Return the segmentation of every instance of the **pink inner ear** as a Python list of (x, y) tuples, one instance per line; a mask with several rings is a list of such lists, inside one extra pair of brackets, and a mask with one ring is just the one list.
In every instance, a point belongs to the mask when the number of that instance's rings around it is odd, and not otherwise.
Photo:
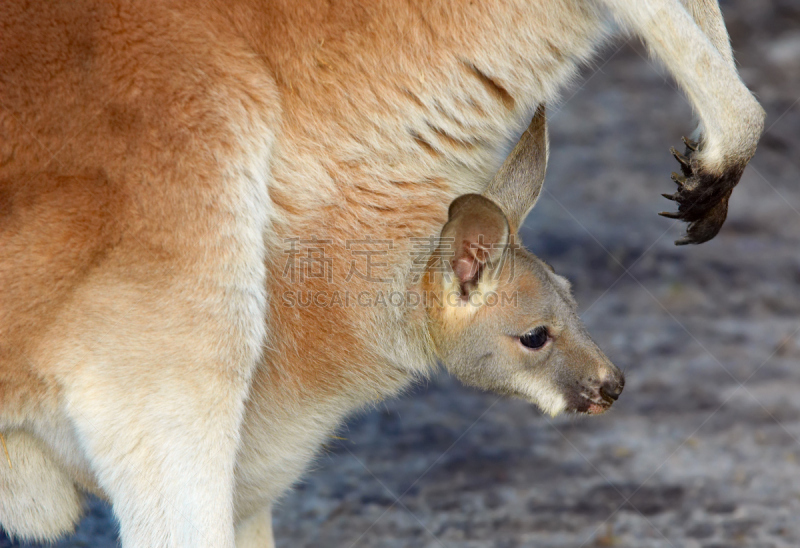
[(481, 275), (481, 273), (488, 259), (488, 252), (485, 246), (482, 235), (479, 235), (476, 242), (471, 239), (462, 241), (462, 248), (460, 256), (455, 259), (452, 264), (453, 269), (462, 286), (462, 291), (469, 291), (471, 285), (477, 283)]
[(449, 219), (442, 232), (442, 236), (455, 244), (454, 254), (450, 260), (452, 269), (460, 284), (462, 295), (466, 296), (479, 281), (488, 262), (503, 254), (501, 247), (506, 245), (509, 234), (508, 221), (499, 207), (490, 200), (480, 195), (466, 194), (454, 200), (449, 209)]
[(455, 260), (453, 263), (453, 270), (462, 285), (477, 281), (482, 264), (471, 256), (466, 256)]

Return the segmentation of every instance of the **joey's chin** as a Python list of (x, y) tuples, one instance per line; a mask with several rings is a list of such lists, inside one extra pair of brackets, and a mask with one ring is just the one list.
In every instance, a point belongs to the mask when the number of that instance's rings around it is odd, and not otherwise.
[(556, 397), (551, 396), (543, 399), (518, 391), (507, 391), (506, 395), (514, 397), (523, 400), (539, 409), (543, 413), (553, 418), (562, 413), (569, 411), (567, 399), (560, 396)]

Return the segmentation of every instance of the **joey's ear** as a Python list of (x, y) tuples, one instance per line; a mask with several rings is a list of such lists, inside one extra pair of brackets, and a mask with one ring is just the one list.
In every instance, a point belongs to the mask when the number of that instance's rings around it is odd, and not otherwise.
[(544, 104), (540, 104), (527, 129), (487, 187), (485, 195), (498, 204), (507, 215), (511, 228), (515, 232), (519, 229), (527, 214), (533, 207), (539, 197), (544, 181), (547, 163), (548, 148), (547, 124)]
[(453, 201), (449, 209), (449, 219), (443, 228), (441, 235), (441, 245), (450, 252), (442, 252), (442, 258), (448, 257), (453, 271), (460, 286), (462, 295), (467, 295), (478, 283), (486, 270), (498, 265), (509, 240), (509, 224), (505, 215), (497, 205), (486, 197), (475, 194), (466, 194)]

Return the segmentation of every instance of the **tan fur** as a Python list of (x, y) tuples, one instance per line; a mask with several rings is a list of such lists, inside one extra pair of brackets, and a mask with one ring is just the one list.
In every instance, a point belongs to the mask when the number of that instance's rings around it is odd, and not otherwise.
[[(141, 2), (78, 0), (67, 2), (6, 2), (0, 9), (0, 424), (17, 469), (0, 468), (0, 501), (0, 521), (12, 534), (47, 540), (69, 530), (80, 512), (75, 487), (108, 496), (120, 521), (122, 546), (255, 546), (270, 542), (269, 507), (301, 474), (325, 438), (351, 410), (397, 393), (440, 361), (466, 382), (526, 397), (552, 413), (568, 407), (561, 378), (528, 378), (520, 371), (530, 357), (488, 328), (497, 312), (514, 334), (538, 321), (554, 323), (549, 363), (586, 363), (593, 373), (571, 369), (594, 392), (614, 371), (577, 323), (567, 283), (522, 250), (509, 249), (525, 276), (477, 280), (470, 291), (502, 286), (524, 297), (525, 307), (351, 306), (286, 306), (284, 294), (341, 291), (375, 298), (379, 291), (444, 290), (428, 270), (417, 280), (412, 239), (438, 234), (448, 220), (448, 205), (462, 194), (481, 193), (538, 106), (551, 100), (606, 37), (609, 17), (621, 18), (666, 63), (697, 108), (705, 143), (695, 166), (716, 175), (750, 160), (764, 115), (736, 75), (719, 10), (707, 0), (676, 0), (360, 1), (298, 3), (293, 1)], [(291, 282), (286, 275), (288, 240), (313, 236), (330, 241), (331, 277)], [(387, 281), (380, 284), (348, 277), (350, 253), (346, 241), (368, 237), (394, 242), (372, 274)], [(510, 241), (538, 192), (502, 186), (503, 176), (487, 192), (510, 224)], [(490, 341), (503, 358), (492, 366), (503, 381), (474, 369), (482, 341)], [(546, 138), (529, 142), (538, 149), (526, 177), (542, 182)], [(26, 503), (35, 498), (48, 513), (43, 518)], [(463, 215), (449, 219), (451, 228), (466, 221)]]

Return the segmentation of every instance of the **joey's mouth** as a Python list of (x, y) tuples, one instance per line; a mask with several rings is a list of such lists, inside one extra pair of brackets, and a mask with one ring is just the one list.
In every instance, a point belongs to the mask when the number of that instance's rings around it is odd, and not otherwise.
[(573, 395), (567, 398), (567, 403), (566, 410), (569, 411), (582, 414), (597, 415), (604, 413), (612, 406), (613, 402), (612, 398), (604, 398), (599, 393), (590, 395), (584, 392), (573, 394)]

